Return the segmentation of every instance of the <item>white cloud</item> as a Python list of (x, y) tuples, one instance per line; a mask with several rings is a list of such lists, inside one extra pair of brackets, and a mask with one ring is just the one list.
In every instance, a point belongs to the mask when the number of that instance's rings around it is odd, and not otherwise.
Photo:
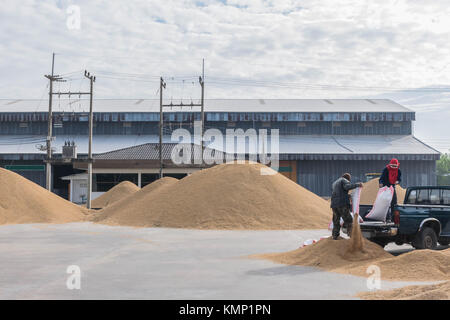
[[(316, 1), (274, 0), (270, 1), (254, 0), (213, 0), (95, 1), (81, 0), (39, 1), (27, 0), (20, 2), (4, 0), (0, 13), (3, 31), (0, 35), (0, 68), (2, 72), (0, 87), (0, 98), (40, 98), (47, 83), (43, 75), (50, 73), (51, 53), (56, 52), (56, 72), (62, 74), (75, 71), (71, 76), (74, 80), (62, 85), (71, 88), (85, 88), (87, 84), (82, 77), (82, 70), (87, 69), (97, 74), (96, 97), (154, 97), (158, 87), (158, 76), (163, 75), (172, 87), (166, 91), (167, 95), (198, 95), (195, 77), (201, 74), (201, 60), (205, 57), (206, 73), (206, 95), (210, 98), (230, 97), (301, 98), (335, 98), (378, 95), (382, 89), (364, 91), (340, 88), (309, 88), (310, 84), (325, 84), (355, 87), (422, 87), (450, 83), (449, 8), (446, 1), (426, 1), (386, 0), (378, 2), (353, 0), (344, 1), (328, 0)], [(81, 11), (81, 30), (67, 29), (67, 8), (72, 5), (79, 6)], [(264, 86), (243, 86), (243, 81), (221, 84), (216, 78), (233, 79), (249, 79), (264, 81)], [(420, 100), (422, 110), (430, 102), (446, 108), (448, 101), (434, 97), (434, 101)], [(173, 77), (192, 76), (184, 82), (169, 80)], [(278, 83), (290, 83), (282, 87)]]
[[(45, 83), (43, 73), (49, 73), (51, 52), (57, 52), (56, 71), (62, 73), (88, 68), (94, 71), (101, 71), (173, 76), (200, 74), (201, 58), (206, 58), (206, 77), (259, 79), (265, 81), (344, 85), (351, 86), (403, 87), (421, 87), (438, 83), (448, 83), (450, 79), (446, 67), (450, 65), (448, 35), (448, 10), (445, 0), (425, 3), (399, 0), (376, 2), (323, 0), (319, 3), (315, 1), (211, 1), (86, 1), (24, 1), (18, 6), (15, 1), (7, 0), (2, 7), (0, 17), (6, 31), (0, 35), (0, 66), (7, 75), (8, 86), (0, 86), (0, 97), (36, 97)], [(318, 90), (283, 88), (229, 87), (210, 82), (207, 92), (209, 97), (228, 97), (232, 88), (234, 94), (246, 97), (343, 97), (361, 93), (341, 90)], [(96, 91), (99, 97), (113, 97), (148, 96), (158, 84), (102, 77), (99, 73)], [(81, 30), (69, 30), (66, 25), (67, 15), (66, 10), (72, 4), (81, 8)]]

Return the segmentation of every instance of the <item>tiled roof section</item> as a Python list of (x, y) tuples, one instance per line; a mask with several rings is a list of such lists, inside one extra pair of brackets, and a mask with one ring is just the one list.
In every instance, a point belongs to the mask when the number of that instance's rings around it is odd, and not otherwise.
[[(147, 143), (140, 145), (125, 148), (95, 155), (93, 159), (104, 160), (159, 160), (159, 143)], [(167, 160), (172, 159), (172, 152), (178, 152), (178, 156), (183, 156), (184, 150), (190, 150), (191, 155), (191, 159), (201, 159), (201, 146), (194, 144), (163, 143), (162, 148), (162, 156), (163, 160)], [(213, 156), (223, 156), (223, 152), (209, 148), (205, 148), (206, 151)], [(178, 144), (178, 149), (174, 149)]]

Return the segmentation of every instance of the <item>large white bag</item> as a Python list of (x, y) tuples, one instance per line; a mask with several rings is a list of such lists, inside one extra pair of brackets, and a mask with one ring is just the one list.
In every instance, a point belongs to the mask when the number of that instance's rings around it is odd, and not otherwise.
[(365, 217), (375, 220), (382, 221), (386, 221), (386, 216), (388, 211), (394, 194), (394, 190), (392, 186), (388, 187), (386, 186), (379, 189), (375, 202), (370, 212)]
[(357, 188), (356, 188), (352, 194), (352, 211), (355, 215), (355, 213), (359, 214), (360, 204), (361, 188), (359, 187)]

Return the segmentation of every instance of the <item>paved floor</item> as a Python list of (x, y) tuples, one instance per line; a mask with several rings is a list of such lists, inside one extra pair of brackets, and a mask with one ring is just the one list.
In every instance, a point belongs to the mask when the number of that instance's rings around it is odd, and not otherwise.
[[(45, 298), (66, 299), (343, 299), (351, 299), (357, 292), (367, 291), (366, 278), (325, 272), (307, 267), (279, 265), (269, 261), (249, 259), (245, 257), (251, 254), (292, 250), (299, 246), (304, 240), (328, 235), (328, 230), (276, 231), (209, 231), (176, 229), (112, 227), (87, 223), (73, 223), (62, 225), (35, 224), (0, 226), (0, 299), (41, 299)], [(78, 265), (81, 270), (81, 290), (67, 290), (66, 282), (70, 275), (65, 272), (70, 265)], [(404, 282), (382, 282), (382, 289), (393, 288), (409, 284)], [(391, 247), (391, 250), (408, 251), (409, 247)]]

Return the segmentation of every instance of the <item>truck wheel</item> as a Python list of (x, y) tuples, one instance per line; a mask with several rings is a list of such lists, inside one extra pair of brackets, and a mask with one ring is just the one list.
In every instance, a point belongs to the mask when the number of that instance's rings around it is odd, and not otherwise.
[(431, 227), (426, 227), (420, 231), (416, 236), (416, 238), (413, 242), (413, 246), (417, 249), (429, 249), (434, 250), (437, 246), (437, 236), (434, 230), (435, 229), (429, 228)]

